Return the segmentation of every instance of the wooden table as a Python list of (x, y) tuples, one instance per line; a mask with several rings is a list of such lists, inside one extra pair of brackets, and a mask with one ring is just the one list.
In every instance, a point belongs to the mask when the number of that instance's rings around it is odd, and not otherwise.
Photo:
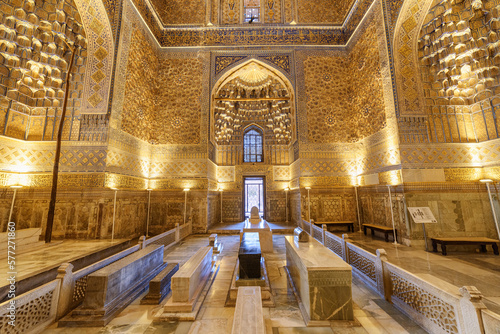
[(437, 246), (438, 242), (441, 246), (442, 255), (447, 255), (446, 248), (447, 245), (481, 245), (481, 252), (486, 252), (486, 245), (491, 245), (493, 249), (494, 255), (499, 255), (499, 251), (497, 243), (499, 240), (492, 239), (483, 237), (436, 237), (431, 239), (433, 248), (433, 252), (437, 252)]
[(385, 241), (387, 242), (389, 241), (388, 236), (389, 234), (394, 236), (395, 233), (396, 237), (397, 240), (397, 230), (394, 230), (394, 235), (393, 232), (393, 228), (379, 225), (369, 224), (363, 224), (364, 233), (366, 236), (367, 232), (367, 228), (370, 228), (371, 230), (371, 234), (374, 235), (375, 230), (382, 232), (385, 234)]
[(327, 229), (330, 226), (347, 226), (348, 228), (348, 232), (354, 232), (354, 221), (333, 221), (329, 222), (315, 222), (315, 224), (320, 226), (323, 224), (327, 225), (328, 226)]

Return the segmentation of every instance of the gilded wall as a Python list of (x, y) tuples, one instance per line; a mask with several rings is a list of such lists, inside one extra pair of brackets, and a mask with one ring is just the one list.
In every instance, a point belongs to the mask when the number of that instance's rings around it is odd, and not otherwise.
[(206, 5), (207, 0), (192, 0), (188, 1), (182, 0), (152, 0), (151, 3), (154, 9), (158, 15), (163, 25), (203, 24), (205, 23)]
[(203, 63), (198, 59), (169, 59), (168, 56), (159, 58), (148, 40), (143, 34), (141, 29), (136, 29), (133, 33), (127, 67), (127, 75), (121, 125), (123, 131), (152, 144), (198, 144), (200, 140), (200, 121)]
[(156, 77), (156, 71), (158, 60), (153, 48), (148, 39), (144, 35), (141, 29), (135, 29), (132, 34), (131, 45), (129, 53), (129, 60), (127, 64), (126, 72), (125, 97), (122, 114), (121, 127), (125, 132), (130, 134), (137, 138), (146, 141), (150, 141), (152, 115), (155, 111), (154, 98), (154, 86), (152, 78)]
[(203, 80), (203, 64), (201, 60), (196, 58), (191, 58), (171, 59), (167, 56), (159, 60), (159, 64), (153, 77), (155, 86), (153, 90), (155, 98), (154, 108), (152, 112), (150, 125), (151, 129), (149, 141), (154, 144), (200, 144), (200, 138), (201, 114), (202, 102)]
[[(329, 24), (342, 25), (354, 2), (354, 0), (343, 0), (339, 1), (329, 0), (317, 0), (313, 1), (307, 0), (297, 0), (298, 22), (302, 24)], [(321, 11), (317, 9), (321, 7)]]
[(386, 115), (380, 71), (380, 62), (375, 22), (371, 22), (366, 29), (351, 51), (347, 54), (337, 54), (329, 56), (310, 56), (304, 61), (305, 92), (307, 100), (308, 138), (309, 143), (341, 143), (356, 142), (385, 128)]

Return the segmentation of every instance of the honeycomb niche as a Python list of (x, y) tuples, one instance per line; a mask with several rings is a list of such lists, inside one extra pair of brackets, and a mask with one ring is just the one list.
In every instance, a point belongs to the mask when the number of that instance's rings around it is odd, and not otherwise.
[(64, 82), (71, 54), (63, 39), (75, 46), (75, 57), (70, 84), (70, 92), (67, 115), (63, 131), (63, 140), (78, 140), (80, 123), (79, 118), (79, 109), (81, 102), (87, 53), (87, 41), (81, 18), (73, 0), (63, 1), (4, 0), (1, 4), (0, 29), (0, 129), (3, 135), (24, 140), (54, 140), (60, 120), (64, 95)]
[(418, 55), (422, 71), (422, 82), (426, 113), (428, 116), (429, 134), (433, 142), (474, 142), (498, 138), (498, 125), (497, 116), (500, 106), (500, 93), (499, 78), (500, 54), (498, 32), (500, 28), (500, 8), (495, 1), (465, 0), (445, 0), (434, 2), (424, 21), (418, 42)]

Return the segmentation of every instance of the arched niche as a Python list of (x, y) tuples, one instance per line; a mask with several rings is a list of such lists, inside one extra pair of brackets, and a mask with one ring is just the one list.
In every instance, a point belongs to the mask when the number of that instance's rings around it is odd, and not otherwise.
[(422, 115), (425, 120), (427, 135), (431, 142), (451, 143), (456, 142), (479, 142), (498, 138), (500, 124), (496, 121), (500, 112), (499, 79), (500, 50), (498, 34), (494, 30), (495, 23), (500, 15), (480, 0), (465, 0), (460, 2), (447, 0), (433, 0), (415, 4), (410, 1), (404, 6), (398, 22), (395, 44), (397, 53), (395, 58), (400, 110), (402, 115)]
[(295, 114), (295, 95), (293, 87), (287, 78), (278, 70), (258, 60), (251, 59), (229, 70), (221, 76), (215, 84), (211, 94), (211, 120), (209, 137), (215, 148), (215, 162), (220, 165), (237, 165), (243, 162), (242, 144), (244, 129), (251, 125), (260, 127), (264, 134), (264, 164), (290, 164), (289, 149), (296, 139)]

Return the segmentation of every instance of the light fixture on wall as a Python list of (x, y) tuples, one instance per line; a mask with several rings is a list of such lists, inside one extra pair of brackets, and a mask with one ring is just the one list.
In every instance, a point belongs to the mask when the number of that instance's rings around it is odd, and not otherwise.
[(147, 189), (148, 193), (148, 203), (147, 216), (146, 233), (146, 238), (149, 237), (149, 230), (150, 212), (150, 201), (151, 193), (153, 189), (149, 189), (151, 188)]
[(389, 193), (389, 200), (392, 222), (393, 230), (394, 244), (397, 245), (398, 245), (396, 237), (395, 224), (394, 219), (394, 215), (392, 205), (392, 198), (391, 189), (391, 185), (387, 185)]
[(310, 208), (310, 191), (311, 187), (305, 187), (306, 191), (307, 189), (308, 203), (308, 219), (309, 223), (311, 223)]
[(223, 220), (222, 216), (223, 212), (222, 210), (223, 206), (222, 202), (223, 200), (223, 189), (220, 185), (218, 189), (218, 190), (220, 193), (220, 224), (223, 224)]
[(11, 205), (8, 221), (7, 223), (11, 222), (11, 219), (13, 211), (16, 195), (18, 189), (22, 188), (22, 185), (11, 185), (10, 188), (12, 188), (14, 191), (12, 200)]
[(288, 187), (284, 189), (286, 197), (285, 202), (285, 211), (286, 223), (288, 223), (288, 191), (290, 190)]
[(492, 211), (493, 216), (495, 225), (499, 239), (500, 239), (500, 230), (496, 213), (492, 196), (490, 188), (490, 183), (492, 183), (494, 181), (490, 179), (482, 179), (479, 181), (486, 184), (486, 185), (489, 198), (490, 204)]
[(116, 201), (118, 189), (116, 188), (109, 188), (114, 191), (114, 197), (113, 212), (112, 229), (112, 237), (111, 242), (115, 241), (114, 240), (115, 223), (116, 211)]
[(184, 224), (186, 223), (187, 201), (187, 195), (190, 190), (189, 188), (186, 188), (182, 190), (185, 192), (185, 196), (184, 211)]

